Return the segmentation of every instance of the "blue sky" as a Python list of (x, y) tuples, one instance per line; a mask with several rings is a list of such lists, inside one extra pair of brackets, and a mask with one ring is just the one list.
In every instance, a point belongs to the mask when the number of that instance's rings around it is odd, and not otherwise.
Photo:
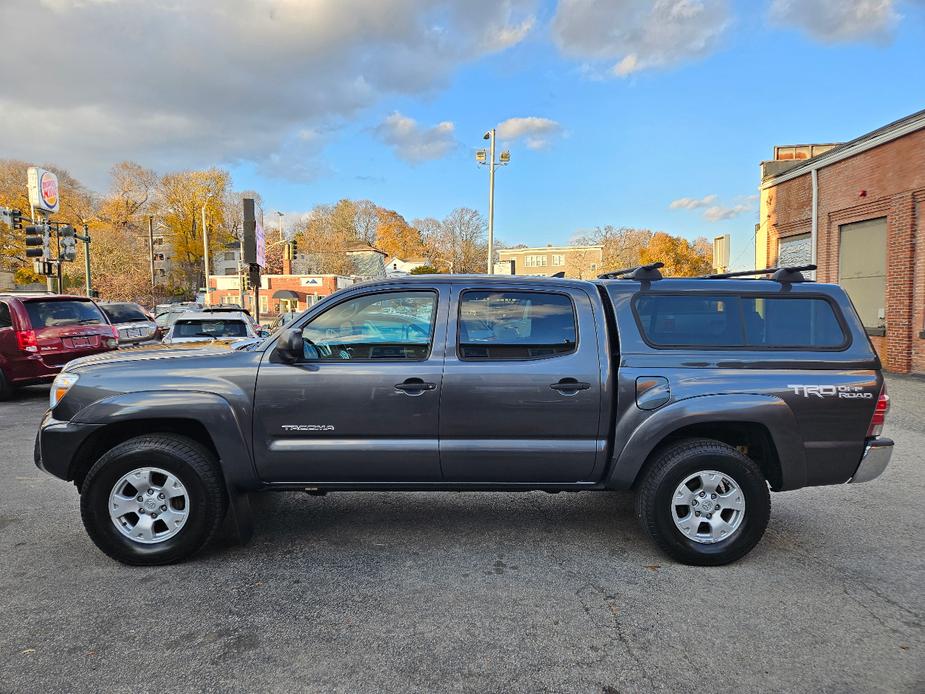
[[(475, 164), (473, 151), (482, 145), (482, 132), (510, 117), (539, 116), (560, 122), (563, 131), (543, 150), (530, 150), (521, 142), (511, 142), (512, 164), (498, 172), (496, 182), (496, 235), (507, 243), (564, 244), (581, 232), (605, 224), (645, 227), (693, 237), (732, 234), (732, 258), (738, 267), (751, 264), (760, 160), (770, 158), (774, 144), (845, 141), (925, 106), (925, 33), (919, 8), (903, 7), (904, 16), (890, 41), (855, 40), (828, 44), (793, 28), (769, 26), (757, 3), (737, 3), (735, 21), (712, 55), (616, 79), (587, 78), (580, 64), (563, 59), (542, 35), (457, 70), (446, 85), (425, 96), (386, 99), (328, 138), (321, 157), (330, 169), (308, 183), (266, 179), (247, 166), (233, 168), (235, 184), (260, 190), (267, 209), (301, 210), (342, 197), (369, 198), (410, 218), (443, 215), (458, 205), (487, 211), (488, 172)], [(395, 110), (425, 126), (452, 120), (460, 146), (441, 159), (407, 164), (375, 137), (374, 127)], [(721, 207), (749, 206), (732, 219), (709, 221), (703, 218), (704, 209), (669, 209), (673, 199), (712, 195)]]
[(258, 190), (268, 210), (298, 214), (341, 198), (367, 198), (411, 218), (444, 215), (459, 205), (487, 211), (487, 172), (473, 161), (484, 130), (499, 124), (513, 161), (497, 175), (496, 235), (507, 244), (560, 244), (599, 225), (644, 227), (692, 237), (731, 233), (733, 265), (750, 265), (760, 161), (778, 144), (846, 140), (925, 107), (925, 0), (263, 0), (4, 0), (0, 5), (0, 26), (41, 26), (44, 50), (36, 53), (29, 31), (9, 35), (0, 69), (0, 148), (4, 156), (58, 164), (97, 190), (106, 191), (110, 166), (130, 159), (159, 171), (216, 166), (230, 167), (236, 189)]

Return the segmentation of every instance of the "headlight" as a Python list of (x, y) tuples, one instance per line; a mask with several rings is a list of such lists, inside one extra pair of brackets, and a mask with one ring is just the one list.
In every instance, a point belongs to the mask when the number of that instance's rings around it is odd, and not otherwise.
[(63, 398), (71, 388), (78, 381), (78, 374), (62, 372), (57, 375), (52, 384), (49, 397), (49, 409), (54, 408)]

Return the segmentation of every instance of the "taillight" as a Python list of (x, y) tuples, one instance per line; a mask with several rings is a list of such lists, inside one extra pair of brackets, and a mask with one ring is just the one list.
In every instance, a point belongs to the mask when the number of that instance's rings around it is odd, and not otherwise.
[(16, 334), (18, 346), (20, 350), (28, 352), (38, 352), (38, 347), (36, 334), (34, 330), (27, 330), (23, 331), (18, 331)]
[(890, 399), (885, 384), (884, 384), (877, 401), (867, 434), (867, 438), (881, 436), (886, 415), (890, 407)]

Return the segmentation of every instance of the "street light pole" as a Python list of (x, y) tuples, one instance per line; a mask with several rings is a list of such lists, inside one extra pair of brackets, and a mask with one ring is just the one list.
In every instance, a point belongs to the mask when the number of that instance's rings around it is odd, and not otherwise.
[(496, 132), (493, 127), (485, 136), (486, 139), (490, 139), (489, 164), (489, 200), (488, 223), (488, 249), (487, 274), (492, 276), (493, 272), (494, 234), (493, 224), (494, 214), (494, 187), (495, 165), (495, 136)]
[(494, 275), (494, 202), (495, 170), (497, 166), (506, 166), (510, 161), (510, 151), (501, 152), (499, 161), (495, 159), (496, 130), (493, 128), (484, 134), (483, 139), (490, 141), (489, 150), (481, 149), (476, 152), (476, 159), (479, 165), (489, 165), (489, 200), (488, 223), (488, 245), (487, 274)]
[(154, 247), (153, 222), (154, 218), (153, 215), (149, 215), (148, 220), (148, 231), (149, 253), (150, 276), (152, 291), (156, 287), (155, 270)]

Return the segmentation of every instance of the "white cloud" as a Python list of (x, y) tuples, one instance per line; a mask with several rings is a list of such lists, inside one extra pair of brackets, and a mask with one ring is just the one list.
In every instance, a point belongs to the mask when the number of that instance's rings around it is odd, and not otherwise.
[(496, 136), (503, 141), (511, 141), (523, 139), (529, 149), (542, 149), (549, 145), (551, 139), (561, 131), (561, 125), (556, 121), (541, 117), (532, 116), (528, 117), (516, 117), (505, 120), (496, 127)]
[(824, 42), (842, 42), (862, 40), (888, 40), (899, 19), (893, 0), (773, 0), (769, 12), (771, 22), (778, 25), (795, 27)]
[(553, 37), (561, 52), (567, 56), (607, 64), (611, 75), (626, 76), (641, 70), (669, 66), (708, 54), (714, 50), (731, 21), (728, 0), (583, 0), (560, 0), (552, 24)]
[(710, 222), (714, 222), (732, 219), (745, 213), (752, 209), (751, 205), (743, 204), (739, 204), (730, 207), (726, 207), (719, 205), (709, 207), (703, 212), (703, 217)]
[(457, 145), (454, 135), (454, 123), (446, 121), (429, 128), (420, 126), (415, 120), (395, 111), (383, 120), (375, 129), (375, 133), (383, 142), (392, 147), (397, 156), (406, 161), (414, 163), (441, 158), (454, 149)]
[(717, 194), (709, 194), (700, 198), (692, 197), (683, 197), (673, 200), (669, 205), (670, 209), (696, 210), (703, 209), (702, 217), (711, 223), (735, 218), (752, 210), (757, 199), (756, 195), (741, 196), (734, 198), (733, 204), (727, 205), (719, 204)]
[(709, 194), (701, 198), (683, 197), (672, 201), (669, 206), (670, 209), (695, 209), (711, 205), (717, 198), (717, 194)]
[(535, 0), (137, 0), (1, 0), (0, 27), (42, 27), (42, 49), (37, 51), (33, 31), (7, 32), (0, 69), (0, 151), (4, 156), (57, 163), (88, 182), (104, 181), (111, 163), (129, 158), (157, 168), (203, 166), (244, 161), (268, 167), (280, 176), (307, 176), (318, 167), (313, 162), (329, 137), (315, 138), (312, 133), (337, 127), (388, 95), (422, 95), (444, 85), (458, 67), (522, 41), (534, 27)]

